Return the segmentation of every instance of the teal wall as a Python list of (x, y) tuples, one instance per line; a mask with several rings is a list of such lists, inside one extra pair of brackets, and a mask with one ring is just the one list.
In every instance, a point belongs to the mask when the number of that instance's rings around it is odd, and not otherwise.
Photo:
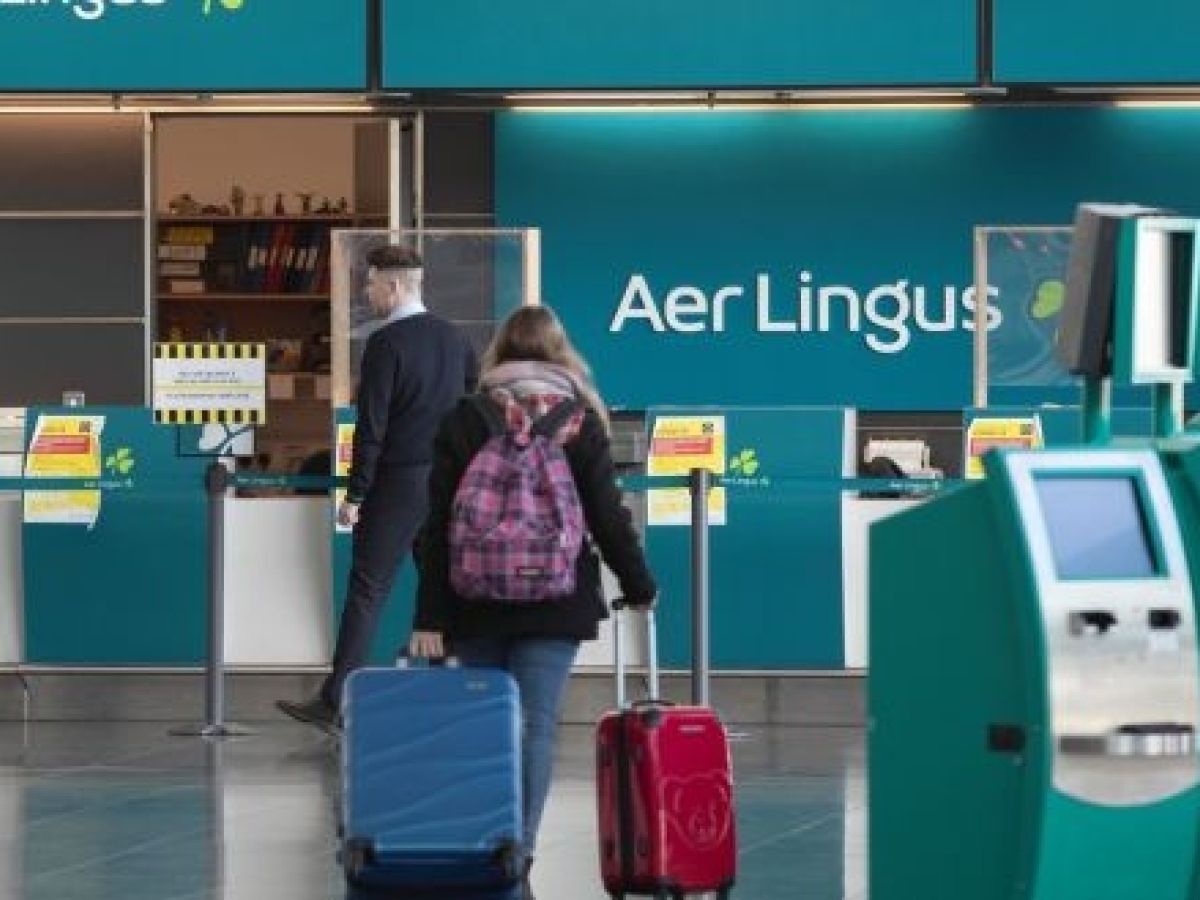
[(390, 88), (552, 88), (842, 86), (904, 84), (969, 84), (976, 79), (976, 5), (974, 0), (859, 0), (829, 3), (765, 0), (735, 5), (721, 0), (617, 0), (585, 4), (530, 0), (502, 3), (491, 0), (445, 0), (423, 4), (384, 0), (384, 86)]
[(1195, 36), (1200, 26), (1200, 6), (1190, 0), (1145, 0), (1135, 4), (1113, 0), (1000, 0), (994, 4), (994, 79), (1000, 83), (1104, 84), (1109, 83), (1184, 83), (1200, 81), (1200, 59), (1195, 50)]
[[(543, 298), (561, 312), (574, 338), (595, 367), (604, 394), (615, 404), (643, 408), (660, 404), (773, 404), (844, 405), (870, 409), (961, 409), (971, 402), (972, 344), (964, 293), (973, 284), (972, 231), (976, 225), (1070, 224), (1076, 203), (1085, 200), (1135, 201), (1200, 211), (1200, 182), (1193, 176), (1200, 145), (1200, 110), (1083, 108), (995, 108), (653, 113), (503, 113), (497, 118), (496, 191), (499, 225), (542, 228)], [(801, 311), (804, 285), (814, 296), (821, 290), (852, 290), (861, 320), (852, 323), (847, 299), (832, 299), (827, 332), (816, 314), (805, 324)], [(661, 333), (646, 316), (615, 319), (637, 275), (664, 320)], [(680, 290), (678, 311), (705, 304), (708, 316), (680, 312), (672, 329), (664, 309), (670, 291)], [(992, 398), (992, 402), (1078, 399), (1076, 390), (1059, 388), (1057, 394)], [(719, 331), (713, 297), (727, 286), (744, 295), (725, 302)], [(769, 331), (756, 318), (760, 304), (773, 326), (790, 322), (793, 332)], [(903, 281), (909, 304), (881, 292)], [(759, 275), (767, 276), (768, 301), (756, 302)], [(1001, 296), (994, 304), (1025, 303), (1030, 298)]]
[(245, 91), (364, 90), (367, 84), (366, 4), (360, 0), (239, 0), (222, 0), (133, 0), (117, 7), (112, 0), (67, 0), (52, 2), (0, 3), (0, 91)]

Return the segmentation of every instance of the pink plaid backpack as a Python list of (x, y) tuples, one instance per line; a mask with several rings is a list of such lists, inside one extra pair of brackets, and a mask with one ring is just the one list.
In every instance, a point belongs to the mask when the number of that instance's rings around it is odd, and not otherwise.
[(583, 512), (569, 462), (555, 437), (580, 409), (576, 400), (562, 400), (533, 422), (513, 403), (503, 414), (495, 402), (481, 395), (474, 400), (492, 435), (470, 461), (452, 501), (449, 530), (450, 584), (459, 597), (525, 603), (570, 596), (576, 587), (576, 564), (581, 550), (585, 528)]

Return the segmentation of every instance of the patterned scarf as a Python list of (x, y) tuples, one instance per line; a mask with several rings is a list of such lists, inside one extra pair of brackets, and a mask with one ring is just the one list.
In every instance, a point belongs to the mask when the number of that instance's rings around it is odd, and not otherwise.
[[(532, 424), (565, 399), (579, 399), (580, 394), (575, 378), (569, 370), (556, 364), (537, 361), (513, 361), (499, 364), (482, 375), (479, 388), (503, 409), (507, 428), (521, 440), (527, 441)], [(584, 411), (582, 404), (554, 434), (555, 443), (564, 444), (577, 435), (582, 423)]]

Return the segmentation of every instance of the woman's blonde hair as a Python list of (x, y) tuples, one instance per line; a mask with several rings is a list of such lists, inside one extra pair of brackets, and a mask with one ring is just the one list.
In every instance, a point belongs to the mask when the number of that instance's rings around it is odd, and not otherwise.
[(519, 307), (503, 322), (481, 359), (481, 368), (484, 374), (503, 363), (518, 361), (538, 361), (560, 365), (571, 373), (583, 400), (599, 417), (607, 432), (610, 428), (608, 412), (594, 384), (589, 366), (570, 341), (559, 319), (549, 307), (542, 305), (532, 305)]

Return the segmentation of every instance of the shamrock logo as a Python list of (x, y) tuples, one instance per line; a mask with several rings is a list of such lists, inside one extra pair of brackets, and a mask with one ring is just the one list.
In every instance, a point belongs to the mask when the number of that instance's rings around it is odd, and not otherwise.
[(1050, 279), (1043, 282), (1038, 286), (1031, 308), (1031, 314), (1036, 319), (1042, 320), (1051, 318), (1061, 313), (1065, 299), (1065, 283), (1061, 280)]
[(121, 447), (105, 459), (105, 466), (110, 472), (124, 476), (129, 474), (133, 469), (135, 465), (135, 460), (130, 449), (126, 447)]
[[(220, 6), (227, 11), (234, 12), (243, 8), (245, 4), (246, 0), (217, 0)], [(204, 0), (203, 14), (207, 16), (211, 13), (213, 6), (214, 0)]]
[(735, 473), (749, 477), (754, 476), (759, 469), (760, 464), (757, 458), (756, 450), (750, 449), (744, 449), (732, 457), (729, 464), (729, 469)]

